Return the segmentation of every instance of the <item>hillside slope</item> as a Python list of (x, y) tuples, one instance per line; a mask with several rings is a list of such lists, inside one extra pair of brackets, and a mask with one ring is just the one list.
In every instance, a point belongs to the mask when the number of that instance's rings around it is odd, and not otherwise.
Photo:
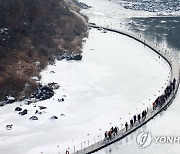
[[(87, 27), (84, 19), (76, 13), (69, 8), (66, 3), (62, 0), (0, 0), (0, 69), (0, 97), (2, 100), (5, 96), (10, 95), (18, 97), (23, 95), (27, 95), (33, 91), (37, 86), (36, 82), (30, 77), (37, 76), (40, 78), (39, 75), (40, 70), (41, 70), (47, 66), (47, 64), (53, 62), (55, 58), (64, 55), (69, 57), (76, 54), (81, 54), (82, 40), (87, 34)], [(74, 10), (77, 11), (78, 9)]]

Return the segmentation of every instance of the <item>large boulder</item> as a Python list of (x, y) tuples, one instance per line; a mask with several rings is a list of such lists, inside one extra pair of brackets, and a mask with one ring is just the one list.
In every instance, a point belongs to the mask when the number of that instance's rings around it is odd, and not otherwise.
[(37, 89), (35, 93), (32, 94), (35, 98), (41, 100), (45, 100), (50, 98), (55, 95), (54, 94), (53, 88), (47, 85), (44, 86), (40, 85)]
[(15, 102), (17, 100), (15, 98), (11, 96), (7, 96), (5, 100), (5, 104), (11, 104)]
[(65, 114), (61, 114), (61, 116), (65, 116)]
[(74, 60), (82, 60), (82, 55), (75, 55), (74, 58)]
[(21, 115), (26, 115), (28, 110), (26, 109), (21, 112), (18, 113)]
[(39, 109), (42, 110), (47, 108), (48, 107), (40, 106), (39, 105)]
[(35, 114), (42, 114), (42, 112), (41, 112), (37, 110), (36, 109)]
[(9, 130), (11, 130), (13, 125), (11, 123), (10, 125), (6, 125), (6, 129)]
[(60, 102), (64, 102), (65, 101), (64, 98), (62, 98), (57, 100)]
[(32, 118), (31, 116), (29, 120), (37, 120), (39, 119), (35, 116), (32, 116)]
[(52, 82), (53, 83), (48, 83), (49, 88), (54, 89), (52, 90), (56, 89), (59, 89), (60, 85), (59, 87), (58, 83)]
[(22, 108), (18, 107), (17, 108), (16, 106), (15, 111), (22, 111)]
[(55, 120), (59, 119), (58, 118), (58, 117), (54, 115), (55, 116), (50, 117), (50, 119)]
[(66, 57), (66, 60), (76, 60), (77, 61), (82, 60), (82, 55), (80, 54), (76, 54), (78, 55), (71, 55)]

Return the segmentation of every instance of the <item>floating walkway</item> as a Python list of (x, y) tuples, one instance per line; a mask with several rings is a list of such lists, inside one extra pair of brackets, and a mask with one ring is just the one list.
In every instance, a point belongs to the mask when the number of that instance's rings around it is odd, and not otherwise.
[(154, 110), (151, 108), (148, 110), (146, 118), (143, 120), (142, 118), (140, 122), (136, 122), (133, 127), (129, 128), (126, 132), (125, 128), (122, 129), (118, 131), (117, 135), (110, 140), (111, 141), (103, 140), (102, 140), (85, 148), (78, 151), (75, 151), (75, 148), (73, 154), (90, 154), (102, 149), (122, 139), (128, 135), (135, 131), (142, 126), (152, 119), (158, 114), (164, 110), (166, 110), (168, 107), (173, 101), (177, 92), (179, 85), (179, 78), (180, 74), (179, 63), (177, 57), (172, 53), (167, 51), (163, 51), (161, 50), (155, 45), (151, 43), (146, 41), (140, 36), (132, 34), (131, 33), (120, 30), (114, 29), (108, 27), (104, 27), (90, 24), (89, 26), (93, 28), (102, 29), (106, 31), (109, 31), (121, 34), (129, 37), (143, 44), (151, 49), (155, 52), (166, 61), (169, 65), (171, 69), (171, 76), (170, 81), (173, 81), (174, 77), (176, 80), (176, 84), (174, 92), (171, 94), (163, 105), (163, 106)]

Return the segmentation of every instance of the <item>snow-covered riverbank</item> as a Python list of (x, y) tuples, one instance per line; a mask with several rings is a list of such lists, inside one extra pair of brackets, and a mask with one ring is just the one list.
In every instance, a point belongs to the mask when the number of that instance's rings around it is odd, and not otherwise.
[[(69, 147), (70, 147), (72, 151), (73, 144), (80, 148), (80, 144), (87, 140), (89, 133), (90, 142), (94, 142), (94, 136), (98, 141), (98, 135), (102, 133), (111, 126), (109, 124), (120, 126), (120, 124), (129, 118), (129, 112), (132, 114), (144, 108), (143, 103), (148, 106), (149, 98), (153, 97), (167, 81), (167, 77), (169, 73), (169, 69), (167, 65), (164, 61), (159, 61), (156, 55), (139, 43), (127, 37), (111, 33), (102, 33), (96, 30), (91, 30), (89, 38), (84, 46), (83, 62), (75, 62), (59, 61), (54, 65), (50, 66), (42, 72), (42, 82), (48, 82), (50, 81), (59, 83), (61, 87), (57, 90), (55, 95), (52, 99), (40, 102), (36, 105), (38, 106), (42, 105), (47, 107), (44, 114), (38, 116), (39, 120), (37, 121), (28, 121), (29, 117), (33, 115), (36, 109), (33, 104), (26, 106), (21, 102), (23, 108), (27, 108), (29, 111), (28, 115), (22, 117), (13, 111), (17, 104), (9, 105), (1, 108), (1, 116), (0, 120), (1, 124), (0, 151), (7, 154), (16, 151), (16, 153), (37, 153), (44, 152), (48, 153), (62, 151)], [(11, 123), (13, 124), (13, 128), (11, 131), (5, 130), (5, 125)], [(54, 115), (58, 116), (59, 120), (53, 121), (48, 118)], [(60, 98), (64, 95), (66, 95), (64, 102), (58, 102), (58, 98)], [(61, 116), (62, 113), (66, 116)]]

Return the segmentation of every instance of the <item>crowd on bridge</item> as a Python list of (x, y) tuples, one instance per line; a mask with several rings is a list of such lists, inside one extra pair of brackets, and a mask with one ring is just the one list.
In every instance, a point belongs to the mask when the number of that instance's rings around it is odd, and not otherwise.
[(176, 80), (175, 77), (171, 83), (170, 81), (170, 83), (166, 88), (164, 91), (164, 93), (156, 99), (153, 103), (153, 110), (156, 110), (158, 106), (159, 108), (162, 107), (172, 93), (174, 92), (176, 84)]
[[(167, 101), (169, 97), (170, 97), (173, 92), (174, 94), (176, 83), (176, 79), (174, 78), (172, 82), (171, 80), (168, 86), (167, 84), (167, 87), (165, 89), (163, 94), (157, 97), (155, 101), (154, 101), (152, 105), (153, 107), (153, 111), (157, 110), (155, 109), (160, 109)], [(149, 109), (148, 107), (147, 109), (143, 110), (142, 113), (137, 114), (139, 115), (135, 115), (130, 119), (129, 123), (127, 122), (125, 122), (125, 131), (127, 132), (129, 128), (133, 128), (136, 123), (140, 123), (139, 124), (145, 120), (147, 116)], [(105, 138), (104, 140), (106, 141), (110, 141), (117, 136), (118, 132), (119, 132), (119, 128), (117, 127), (111, 127), (111, 129), (110, 130), (105, 132), (104, 134)]]
[(105, 139), (107, 140), (111, 140), (113, 136), (114, 138), (117, 134), (119, 130), (119, 128), (117, 127), (110, 127), (112, 128), (108, 131), (106, 131), (104, 135), (105, 135)]

